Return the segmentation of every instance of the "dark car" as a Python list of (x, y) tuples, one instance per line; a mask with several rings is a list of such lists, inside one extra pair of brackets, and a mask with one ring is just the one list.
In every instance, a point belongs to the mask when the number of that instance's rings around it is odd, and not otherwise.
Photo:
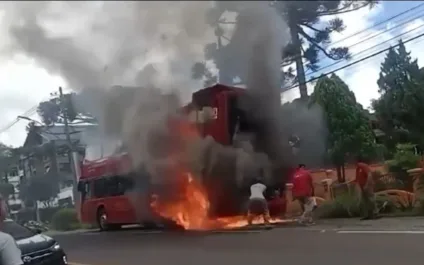
[(2, 231), (12, 236), (15, 240), (22, 253), (22, 259), (25, 265), (67, 265), (67, 258), (65, 252), (57, 242), (52, 238), (42, 234), (38, 231), (33, 231), (10, 220), (6, 220), (3, 224)]

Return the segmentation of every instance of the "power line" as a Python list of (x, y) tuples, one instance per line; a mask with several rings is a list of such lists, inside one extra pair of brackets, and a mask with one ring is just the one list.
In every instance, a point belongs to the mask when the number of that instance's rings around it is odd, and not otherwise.
[[(357, 56), (363, 53), (373, 49), (383, 44), (399, 38), (400, 37), (410, 33), (420, 28), (424, 27), (424, 24), (423, 24), (414, 28), (395, 36), (389, 39), (372, 46), (359, 52), (352, 56)], [(333, 63), (322, 67), (317, 69), (315, 72), (317, 72), (326, 69), (330, 67), (341, 63), (343, 61), (338, 61)], [(314, 73), (310, 73), (305, 76), (309, 76)]]
[[(0, 134), (4, 133), (5, 132), (15, 125), (21, 120), (17, 118), (16, 119), (12, 121), (1, 129), (0, 130)], [(33, 106), (22, 114), (18, 116), (31, 116), (37, 112), (38, 104)], [(41, 100), (42, 101), (46, 100), (50, 97), (47, 97)]]
[[(371, 37), (369, 37), (364, 39), (351, 45), (347, 46), (349, 49), (353, 47), (363, 43), (374, 38), (393, 30), (403, 26), (407, 24), (423, 17), (423, 14), (419, 14), (421, 15), (415, 16), (415, 17), (396, 25), (388, 29), (381, 31), (376, 34), (372, 35), (367, 35)], [(311, 75), (310, 74), (329, 67), (342, 61), (337, 61), (330, 65), (326, 66), (325, 66), (314, 71), (311, 71), (309, 68), (306, 72), (307, 75)], [(422, 10), (418, 13), (420, 13), (424, 12), (424, 10)], [(322, 60), (323, 58), (319, 59)], [(320, 56), (323, 57), (325, 56)]]
[[(306, 84), (314, 81), (319, 79), (324, 76), (327, 76), (334, 73), (349, 67), (357, 64), (361, 62), (369, 59), (376, 56), (388, 51), (393, 48), (400, 46), (400, 43), (397, 44), (389, 47), (385, 49), (379, 51), (360, 59), (345, 65), (334, 70), (321, 75), (318, 77), (311, 78), (307, 81), (303, 83)], [(422, 33), (405, 41), (403, 41), (403, 44), (413, 41), (420, 38), (424, 36), (424, 33)], [(294, 85), (294, 86), (283, 88), (283, 91), (287, 91), (297, 87), (299, 87), (299, 85)]]
[(420, 8), (420, 7), (424, 6), (424, 3), (418, 5), (404, 11), (393, 16), (376, 23), (370, 27), (364, 29), (354, 33), (351, 35), (347, 36), (347, 37), (332, 43), (331, 45), (337, 44), (350, 38), (356, 36), (369, 30), (378, 26), (385, 24), (390, 21), (403, 15)]
[[(330, 44), (329, 46), (339, 43), (353, 37), (370, 30), (371, 29), (384, 24), (392, 20), (408, 13), (412, 11), (415, 11), (423, 6), (424, 6), (424, 3), (418, 5), (404, 11), (374, 24), (371, 26), (363, 29), (345, 37), (346, 38), (341, 39)], [(295, 59), (302, 55), (300, 54), (295, 54), (293, 57), (293, 59)], [(370, 35), (365, 36), (366, 37)]]

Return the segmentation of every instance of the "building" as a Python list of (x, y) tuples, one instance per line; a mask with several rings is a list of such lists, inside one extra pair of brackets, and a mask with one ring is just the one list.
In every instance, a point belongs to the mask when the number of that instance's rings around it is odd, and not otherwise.
[[(74, 179), (73, 173), (68, 155), (69, 147), (66, 138), (63, 125), (54, 125), (52, 126), (33, 126), (29, 131), (23, 146), (23, 153), (20, 158), (20, 165), (23, 172), (23, 176), (19, 182), (27, 181), (32, 178), (41, 176), (48, 173), (53, 177), (55, 177), (58, 184), (58, 196), (48, 205), (55, 206), (65, 203), (74, 202), (72, 190)], [(91, 124), (80, 124), (76, 125), (69, 125), (69, 131), (71, 140), (73, 145), (80, 153), (80, 163), (85, 155), (85, 148), (87, 145), (87, 138), (96, 138), (92, 135), (97, 131), (97, 125)], [(40, 208), (47, 207), (43, 204), (38, 204)]]

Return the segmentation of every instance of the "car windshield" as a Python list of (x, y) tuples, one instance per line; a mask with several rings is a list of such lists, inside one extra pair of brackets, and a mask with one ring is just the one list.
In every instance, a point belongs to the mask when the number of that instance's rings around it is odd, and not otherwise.
[(1, 228), (2, 232), (9, 234), (16, 240), (18, 240), (31, 237), (35, 235), (35, 233), (31, 231), (31, 230), (12, 221), (5, 221), (2, 226)]

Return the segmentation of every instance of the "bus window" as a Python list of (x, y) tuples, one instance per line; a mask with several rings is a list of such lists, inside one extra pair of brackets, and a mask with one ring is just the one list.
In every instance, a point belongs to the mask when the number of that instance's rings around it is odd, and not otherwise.
[(102, 178), (94, 180), (93, 187), (93, 197), (96, 198), (101, 198), (106, 197), (108, 196), (108, 192), (107, 179), (105, 178)]

